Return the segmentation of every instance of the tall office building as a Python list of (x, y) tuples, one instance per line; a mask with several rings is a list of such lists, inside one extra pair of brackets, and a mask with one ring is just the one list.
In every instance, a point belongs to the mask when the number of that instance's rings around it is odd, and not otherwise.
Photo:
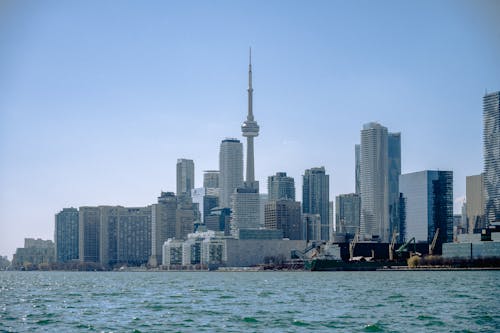
[(197, 204), (200, 214), (200, 222), (205, 223), (205, 217), (209, 215), (211, 210), (212, 209), (219, 206), (219, 199), (218, 195), (219, 191), (215, 188), (206, 188), (197, 188), (193, 189), (191, 195), (193, 203)]
[(177, 196), (186, 195), (191, 196), (191, 191), (194, 187), (195, 182), (194, 173), (194, 164), (193, 160), (187, 159), (178, 159), (176, 167), (177, 184), (176, 189)]
[(485, 203), (484, 174), (478, 174), (480, 175), (466, 176), (466, 190), (465, 217), (463, 224), (467, 226), (468, 233), (480, 233), (482, 228), (486, 227), (485, 210)]
[(196, 221), (199, 221), (199, 209), (197, 204), (193, 203), (190, 197), (185, 197), (183, 198), (178, 198), (177, 208), (176, 213), (176, 227), (175, 238), (180, 239), (187, 239), (187, 235), (194, 232), (194, 226)]
[(319, 239), (315, 240), (321, 240), (328, 241), (330, 236), (329, 215), (329, 175), (325, 174), (325, 167), (315, 167), (317, 168), (306, 169), (303, 178), (303, 189), (302, 193), (303, 203), (303, 214), (319, 214), (320, 218), (320, 228)]
[(293, 240), (301, 240), (303, 236), (302, 224), (302, 220), (300, 208), (300, 202), (289, 200), (273, 200), (265, 205), (265, 228), (283, 230), (283, 237)]
[(341, 194), (336, 197), (336, 231), (342, 233), (347, 233), (354, 236), (359, 230), (360, 222), (360, 208), (361, 204), (360, 195), (353, 193), (349, 194)]
[(222, 141), (220, 147), (219, 159), (220, 175), (219, 182), (220, 180), (220, 207), (229, 208), (231, 203), (231, 196), (235, 189), (243, 185), (243, 146), (241, 142), (234, 138), (227, 138)]
[(368, 240), (377, 239), (383, 242), (389, 242), (393, 232), (400, 232), (399, 209), (399, 176), (401, 172), (401, 138), (400, 133), (388, 133), (387, 128), (377, 123), (372, 122), (364, 125), (361, 131), (361, 142), (359, 150), (359, 182), (361, 201), (360, 235), (362, 239)]
[(295, 186), (293, 178), (287, 176), (286, 172), (277, 172), (276, 175), (268, 177), (268, 189), (269, 201), (280, 200), (288, 200), (295, 201)]
[(356, 194), (360, 194), (360, 144), (356, 144), (355, 147), (355, 192)]
[(79, 208), (79, 260), (83, 262), (98, 262), (100, 257), (100, 213), (98, 207), (90, 207), (87, 206)]
[(79, 259), (79, 214), (77, 208), (65, 208), (55, 215), (55, 230), (54, 234), (55, 248), (55, 257), (57, 262), (65, 262)]
[(417, 242), (432, 242), (435, 232), (439, 227), (438, 242), (438, 250), (442, 243), (453, 242), (453, 175), (452, 171), (441, 171), (427, 170), (419, 172), (400, 175), (400, 191), (404, 197), (405, 209), (406, 240), (411, 239), (413, 236)]
[[(388, 201), (389, 206), (388, 210), (389, 218), (389, 236), (391, 239), (393, 232), (401, 235), (400, 230), (401, 229), (399, 215), (399, 177), (401, 174), (401, 133), (388, 133)], [(398, 238), (401, 242), (401, 237)]]
[(170, 238), (174, 238), (176, 234), (176, 220), (177, 198), (173, 192), (161, 192), (160, 196), (157, 204), (153, 204), (151, 208), (152, 212), (152, 224), (151, 247), (151, 251), (152, 255), (149, 264), (155, 267), (162, 262), (162, 245)]
[(484, 156), (484, 178), (485, 200), (485, 212), (487, 223), (500, 222), (500, 91), (487, 94), (483, 97), (483, 115), (484, 125), (483, 134)]
[(206, 170), (205, 172), (204, 170), (203, 187), (206, 188), (219, 188), (220, 186), (220, 181), (219, 183), (220, 175), (220, 171), (218, 170)]

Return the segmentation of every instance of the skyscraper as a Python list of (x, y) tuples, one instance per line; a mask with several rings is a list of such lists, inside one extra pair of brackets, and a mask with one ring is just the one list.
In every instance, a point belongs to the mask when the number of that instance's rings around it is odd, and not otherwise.
[(152, 205), (152, 221), (151, 250), (152, 256), (150, 262), (151, 266), (156, 266), (157, 264), (162, 263), (162, 245), (170, 238), (174, 238), (176, 234), (176, 221), (177, 199), (173, 192), (161, 192), (161, 194), (158, 198), (158, 203)]
[(361, 197), (361, 209), (360, 232), (361, 238), (366, 240), (377, 239), (384, 242), (389, 242), (393, 232), (400, 233), (401, 229), (399, 217), (399, 176), (401, 172), (401, 133), (388, 133), (387, 128), (377, 123), (372, 122), (364, 125), (361, 134), (361, 143), (356, 154), (356, 165), (359, 165), (359, 193)]
[(360, 193), (360, 144), (356, 144), (355, 147), (355, 193), (359, 195)]
[(275, 200), (265, 204), (265, 227), (269, 229), (278, 229), (283, 231), (283, 237), (293, 240), (301, 240), (303, 236), (302, 224), (302, 220), (300, 208), (300, 202), (296, 202), (291, 200)]
[(306, 169), (303, 178), (303, 189), (302, 193), (303, 203), (303, 214), (319, 214), (320, 218), (320, 232), (319, 236), (321, 238), (315, 240), (329, 240), (330, 231), (329, 218), (329, 175), (325, 174), (325, 167), (315, 167), (317, 168)]
[(361, 239), (371, 239), (376, 236), (383, 241), (387, 242), (389, 238), (389, 212), (388, 163), (388, 132), (386, 128), (377, 123), (369, 123), (364, 125), (361, 134), (360, 157), (360, 180), (361, 210), (360, 233)]
[(72, 260), (77, 260), (79, 257), (79, 214), (77, 208), (64, 208), (63, 210), (55, 215), (55, 232), (54, 236), (55, 246), (55, 257), (57, 262), (66, 262)]
[(400, 191), (404, 197), (406, 218), (406, 240), (415, 237), (417, 242), (431, 242), (438, 227), (439, 228), (438, 241), (438, 250), (443, 242), (453, 242), (453, 175), (452, 171), (443, 171), (428, 170), (400, 175)]
[(195, 180), (194, 175), (194, 164), (193, 160), (187, 159), (178, 159), (176, 167), (177, 185), (176, 190), (177, 196), (186, 195), (191, 196), (191, 191), (194, 187)]
[(98, 262), (100, 257), (100, 213), (98, 207), (87, 207), (79, 207), (79, 260), (83, 262)]
[(290, 200), (295, 201), (295, 186), (293, 178), (287, 176), (286, 172), (277, 172), (276, 175), (268, 177), (268, 189), (269, 201), (280, 200)]
[(243, 185), (243, 147), (241, 142), (234, 138), (227, 138), (222, 141), (220, 147), (219, 159), (220, 173), (220, 207), (229, 208), (231, 203), (231, 196), (235, 189)]
[(500, 222), (500, 91), (487, 94), (483, 97), (483, 113), (484, 127), (483, 134), (484, 156), (484, 177), (485, 199), (485, 209), (486, 219), (489, 224), (496, 222)]

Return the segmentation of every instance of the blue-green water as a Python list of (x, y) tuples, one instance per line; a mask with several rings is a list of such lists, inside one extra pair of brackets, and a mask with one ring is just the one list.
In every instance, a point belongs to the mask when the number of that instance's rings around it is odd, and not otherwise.
[(29, 331), (66, 332), (76, 331), (127, 332), (317, 332), (500, 332), (500, 286), (500, 271), (432, 271), (428, 272), (170, 272), (0, 272), (0, 331), (15, 332)]

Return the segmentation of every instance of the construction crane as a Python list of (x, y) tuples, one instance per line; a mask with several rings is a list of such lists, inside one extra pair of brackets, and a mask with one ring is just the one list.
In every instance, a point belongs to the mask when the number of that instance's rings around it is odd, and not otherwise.
[(392, 261), (394, 260), (394, 250), (397, 236), (400, 235), (396, 232), (394, 232), (392, 236), (391, 242), (389, 246), (389, 260)]
[(406, 252), (408, 252), (408, 248), (413, 241), (414, 249), (414, 253), (416, 253), (416, 242), (415, 237), (412, 237), (410, 240), (405, 243), (395, 251), (397, 253), (395, 254), (401, 255), (401, 253)]
[(429, 244), (429, 255), (433, 255), (433, 254), (437, 241), (440, 229), (438, 228), (437, 228), (435, 233), (431, 244)]
[(354, 256), (354, 253), (355, 247), (358, 241), (359, 234), (357, 231), (353, 239), (349, 244), (349, 260), (352, 260)]

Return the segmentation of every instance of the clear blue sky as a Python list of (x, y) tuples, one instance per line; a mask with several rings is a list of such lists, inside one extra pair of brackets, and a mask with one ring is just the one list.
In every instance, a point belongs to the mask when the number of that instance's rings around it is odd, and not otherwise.
[(241, 137), (240, 126), (246, 115), (248, 47), (252, 45), (254, 72), (254, 114), (262, 130), (255, 142), (256, 176), (265, 191), (267, 176), (283, 170), (295, 178), (299, 199), (304, 169), (324, 165), (330, 176), (330, 196), (354, 191), (354, 151), (363, 123), (376, 120), (393, 131), (402, 133), (402, 172), (436, 169), (454, 170), (454, 195), (458, 203), (465, 195), (465, 176), (482, 172), (482, 100), (485, 90), (500, 90), (500, 2), (490, 1), (222, 1), (179, 2), (159, 1), (2, 1), (0, 9), (0, 255), (11, 255), (27, 236), (53, 239), (54, 215), (64, 207), (104, 204), (138, 206), (154, 203), (161, 190), (175, 191), (175, 162), (180, 157), (195, 159), (196, 185), (201, 186), (202, 170), (218, 168), (219, 142), (225, 137)]

